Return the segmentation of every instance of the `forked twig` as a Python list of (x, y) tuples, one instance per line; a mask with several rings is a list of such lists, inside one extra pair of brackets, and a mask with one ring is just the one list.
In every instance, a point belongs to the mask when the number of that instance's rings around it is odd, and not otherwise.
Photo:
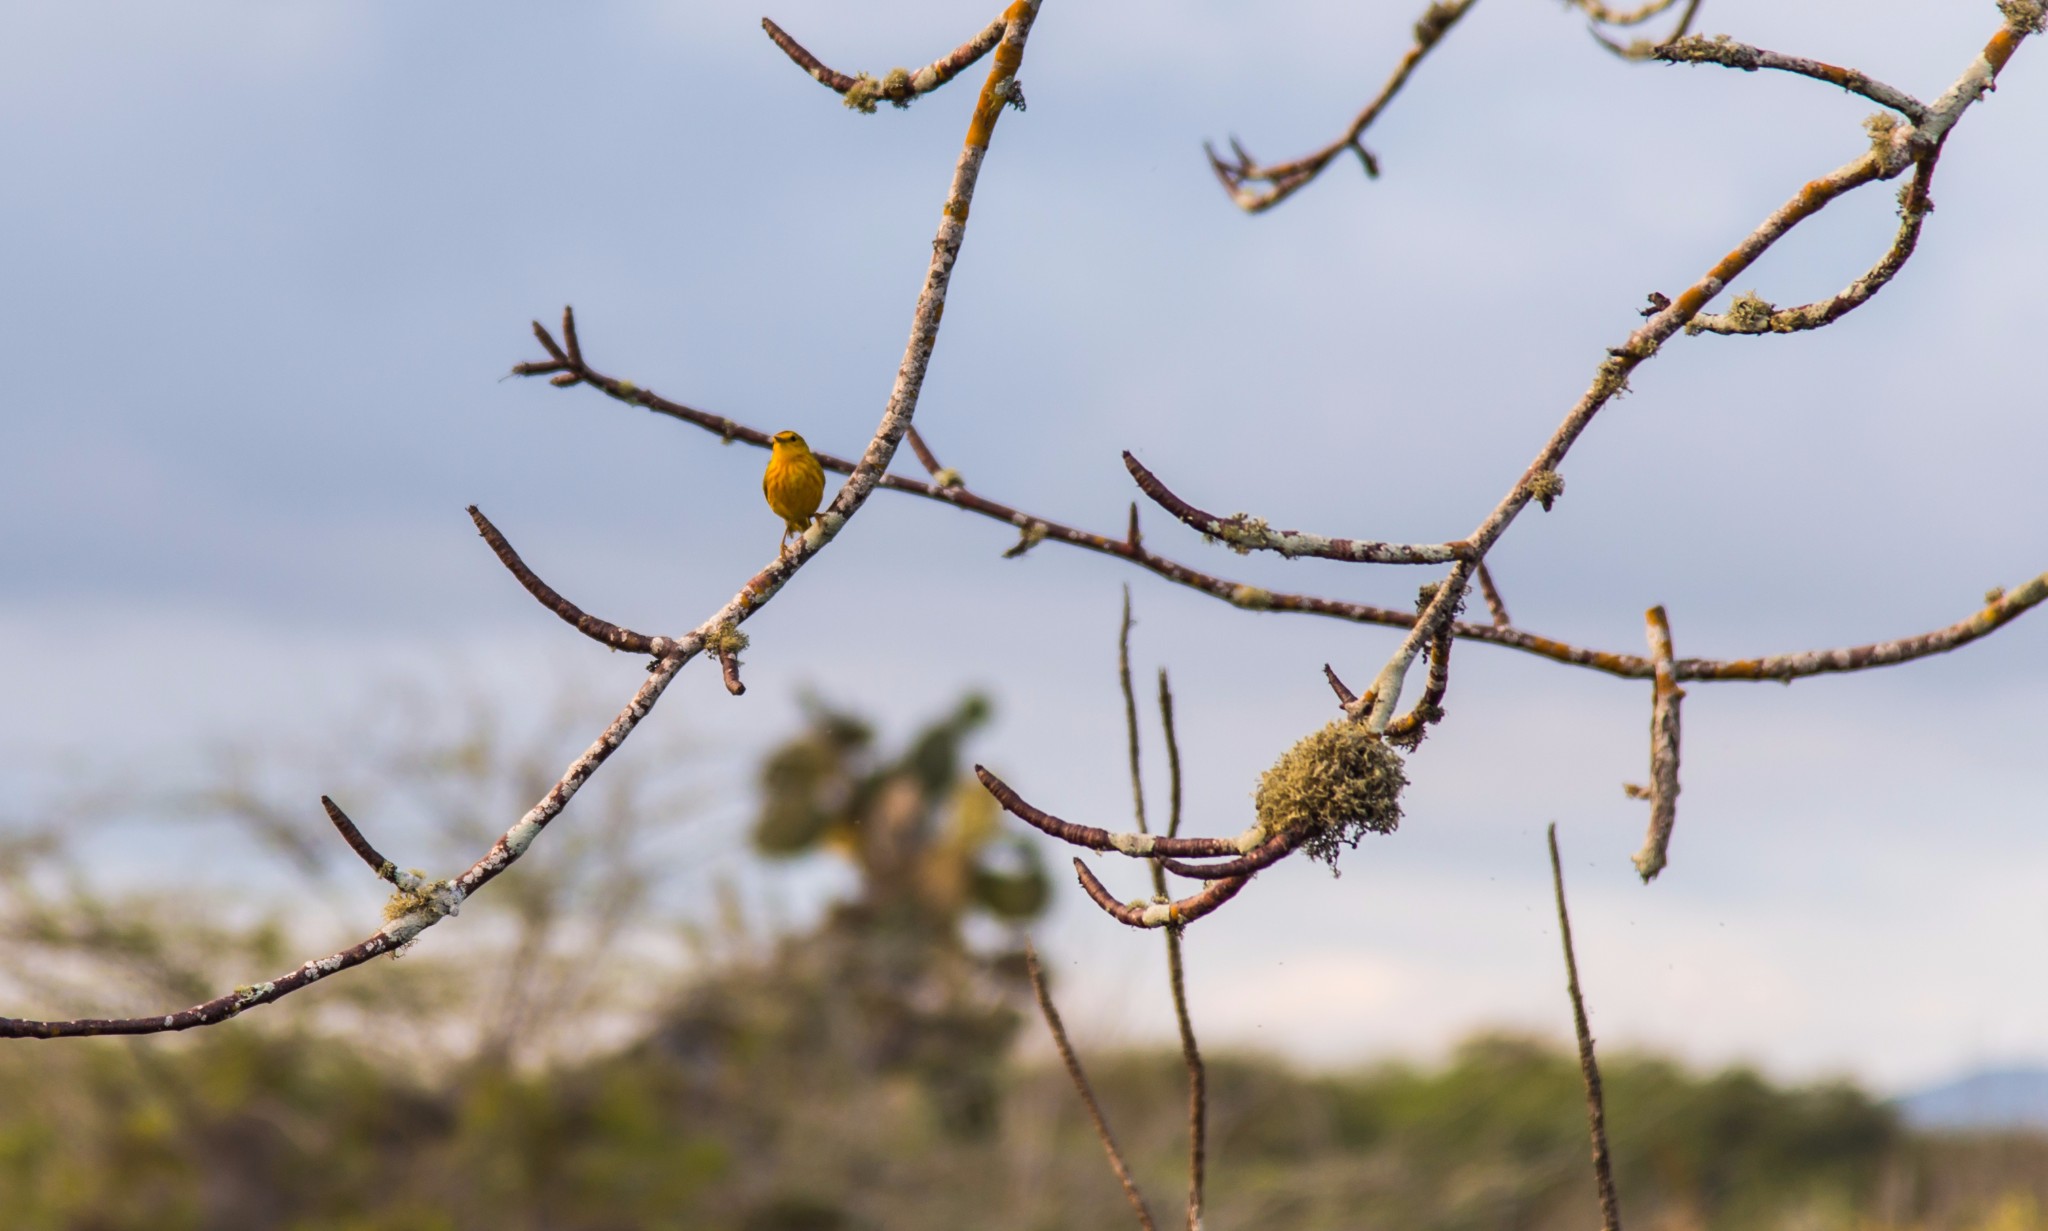
[(1602, 1215), (1602, 1231), (1620, 1231), (1618, 1200), (1612, 1175), (1605, 1125), (1604, 1097), (1592, 1039), (1581, 993), (1562, 876), (1555, 822), (1548, 826), (1548, 844), (1557, 912), (1568, 979), (1568, 991), (1572, 1006), (1580, 1066), (1587, 1099), (1592, 1159)]
[(1141, 1226), (1148, 1231), (1157, 1231), (1150, 1211), (1123, 1158), (1092, 1088), (1069, 1041), (1062, 1022), (1049, 994), (1035, 947), (1027, 944), (1025, 951), (1026, 967), (1037, 1002), (1065, 1068), (1079, 1095), (1116, 1176)]
[(1008, 25), (1008, 15), (995, 21), (952, 52), (915, 72), (902, 68), (892, 69), (879, 79), (864, 73), (849, 75), (827, 67), (773, 21), (764, 17), (761, 25), (772, 41), (805, 72), (843, 97), (847, 107), (865, 113), (874, 113), (879, 102), (887, 102), (900, 109), (907, 108), (916, 98), (939, 89), (998, 45)]
[(1331, 162), (1350, 150), (1357, 155), (1368, 177), (1377, 178), (1378, 162), (1362, 142), (1363, 135), (1406, 83), (1413, 70), (1478, 0), (1435, 0), (1413, 24), (1414, 42), (1377, 93), (1356, 116), (1342, 137), (1309, 155), (1286, 163), (1259, 164), (1233, 137), (1230, 142), (1234, 159), (1227, 161), (1217, 155), (1212, 145), (1204, 145), (1212, 170), (1237, 207), (1252, 214), (1267, 211), (1315, 179)]

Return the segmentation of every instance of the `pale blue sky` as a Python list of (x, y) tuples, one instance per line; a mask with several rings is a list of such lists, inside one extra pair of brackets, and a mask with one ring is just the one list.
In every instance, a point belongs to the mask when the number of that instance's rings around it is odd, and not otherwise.
[[(523, 706), (567, 676), (624, 699), (638, 666), (581, 641), (514, 588), (461, 513), (478, 502), (549, 579), (595, 612), (653, 632), (694, 625), (764, 560), (775, 523), (758, 502), (759, 457), (590, 395), (498, 378), (536, 350), (525, 323), (575, 303), (594, 363), (676, 398), (848, 453), (871, 433), (895, 369), (972, 86), (862, 118), (792, 68), (759, 32), (757, 8), (698, 3), (0, 3), (1, 329), (12, 358), (0, 428), (0, 765), (28, 793), (54, 756), (175, 768), (197, 739), (320, 730), (379, 680), (456, 668)], [(1383, 179), (1343, 166), (1269, 216), (1244, 218), (1214, 188), (1199, 143), (1235, 132), (1263, 156), (1303, 153), (1336, 133), (1405, 46), (1414, 5), (1047, 4), (1023, 69), (1031, 110), (1005, 119), (985, 170), (919, 422), (944, 459), (987, 495), (1101, 530), (1122, 526), (1128, 447), (1197, 504), (1337, 534), (1437, 540), (1466, 532), (1516, 476), (1653, 289), (1674, 293), (1801, 184), (1856, 154), (1870, 103), (1793, 77), (1617, 63), (1546, 0), (1483, 0), (1371, 134)], [(1585, 975), (1602, 1038), (1903, 1085), (1981, 1060), (2048, 1060), (2041, 699), (2048, 619), (2037, 614), (1958, 655), (1853, 679), (1693, 688), (1674, 866), (1649, 889), (1628, 868), (1645, 816), (1618, 788), (1644, 775), (1648, 690), (1475, 645), (1459, 652), (1447, 724), (1413, 761), (1407, 824), (1328, 875), (1308, 865), (1269, 873), (1189, 942), (1201, 1023), (1217, 1037), (1329, 1060), (1432, 1051), (1474, 1024), (1565, 1030), (1540, 831), (1556, 818), (1572, 863)], [(1668, 604), (1680, 654), (1734, 656), (1887, 638), (1948, 623), (2048, 564), (2038, 476), (2048, 445), (2037, 372), (2048, 51), (2030, 44), (1948, 145), (1920, 255), (1874, 304), (1815, 336), (1677, 339), (1571, 454), (1566, 499), (1517, 525), (1493, 559), (1517, 619), (1538, 632), (1634, 652), (1645, 605)], [(885, 495), (757, 621), (743, 701), (694, 666), (654, 720), (720, 750), (732, 799), (755, 751), (789, 723), (800, 683), (906, 724), (973, 684), (996, 692), (1002, 717), (979, 751), (1045, 807), (1111, 825), (1128, 809), (1112, 670), (1118, 584), (1135, 587), (1142, 666), (1171, 665), (1183, 700), (1193, 826), (1235, 833), (1260, 769), (1333, 712), (1319, 664), (1369, 678), (1393, 636), (1300, 617), (1252, 616), (1056, 546), (1004, 562), (1010, 531)], [(1857, 66), (1928, 98), (1956, 77), (1997, 23), (1992, 4), (1706, 1), (1702, 29)], [(1066, 890), (1051, 936), (1079, 1015), (1102, 1039), (1163, 1034), (1154, 937), (1127, 935)], [(938, 0), (856, 9), (801, 0), (771, 15), (848, 71), (927, 61), (994, 14)], [(1742, 281), (1780, 304), (1832, 293), (1887, 242), (1894, 201), (1880, 186), (1830, 209)], [(1399, 605), (1428, 573), (1234, 557), (1151, 513), (1151, 543), (1230, 577)]]

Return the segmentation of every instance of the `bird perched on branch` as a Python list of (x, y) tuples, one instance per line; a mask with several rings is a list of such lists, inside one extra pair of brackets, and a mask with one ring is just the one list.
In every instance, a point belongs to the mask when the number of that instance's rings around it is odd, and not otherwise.
[(823, 496), (824, 484), (823, 468), (800, 434), (785, 429), (773, 436), (771, 456), (763, 477), (763, 490), (770, 509), (785, 521), (785, 530), (782, 537), (782, 551), (787, 552), (790, 535), (801, 535), (815, 518)]

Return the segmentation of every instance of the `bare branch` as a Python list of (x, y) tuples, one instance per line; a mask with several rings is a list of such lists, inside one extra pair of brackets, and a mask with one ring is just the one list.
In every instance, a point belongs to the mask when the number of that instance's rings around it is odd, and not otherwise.
[(1713, 38), (1694, 35), (1668, 41), (1654, 49), (1653, 58), (1669, 63), (1714, 63), (1748, 72), (1769, 68), (1821, 80), (1898, 112), (1916, 124), (1926, 119), (1928, 107), (1912, 96), (1857, 71), (1811, 59), (1774, 52), (1718, 36)]
[[(1277, 862), (1299, 847), (1309, 835), (1306, 829), (1295, 829), (1276, 835), (1255, 847), (1243, 857), (1216, 864), (1191, 864), (1165, 856), (1155, 857), (1154, 867), (1191, 879), (1216, 880), (1249, 876)], [(1155, 887), (1163, 896), (1164, 886), (1160, 884)]]
[[(1640, 39), (1624, 44), (1601, 33), (1599, 25), (1624, 26), (1638, 24), (1668, 9), (1673, 4), (1660, 0), (1656, 0), (1633, 12), (1617, 14), (1589, 0), (1566, 0), (1588, 12), (1594, 22), (1589, 31), (1597, 43), (1624, 60), (1641, 62), (1650, 59), (1662, 44), (1658, 40)], [(1689, 32), (1700, 8), (1701, 0), (1689, 0), (1677, 23), (1664, 42), (1681, 38)]]
[(975, 765), (975, 774), (1006, 811), (1045, 833), (1073, 845), (1099, 851), (1113, 851), (1139, 858), (1163, 855), (1187, 858), (1235, 858), (1260, 845), (1259, 832), (1255, 827), (1240, 839), (1169, 837), (1143, 833), (1115, 833), (1094, 827), (1072, 824), (1032, 806), (982, 765)]
[(1074, 864), (1079, 881), (1089, 896), (1104, 912), (1133, 928), (1183, 927), (1207, 915), (1233, 897), (1249, 880), (1248, 876), (1214, 881), (1201, 891), (1186, 898), (1172, 901), (1128, 904), (1118, 902), (1080, 859), (1076, 858)]
[(1900, 192), (1900, 225), (1891, 246), (1872, 268), (1829, 299), (1781, 310), (1752, 294), (1737, 296), (1727, 313), (1700, 315), (1686, 325), (1687, 334), (1750, 335), (1799, 332), (1827, 326), (1866, 302), (1887, 285), (1913, 253), (1926, 216), (1934, 210), (1929, 191), (1936, 162), (1934, 154), (1921, 156), (1914, 176)]
[(1051, 999), (1035, 947), (1027, 945), (1025, 950), (1026, 968), (1039, 1006), (1063, 1063), (1081, 1099), (1116, 1176), (1141, 1226), (1148, 1231), (1156, 1231), (1149, 1209), (1119, 1150), (1097, 1099), (1071, 1046), (1058, 1013)]
[(1160, 667), (1158, 674), (1158, 696), (1169, 769), (1169, 822), (1166, 833), (1170, 837), (1177, 837), (1182, 817), (1182, 777), (1181, 762), (1176, 733), (1174, 704), (1166, 668)]
[(1511, 627), (1512, 622), (1501, 595), (1483, 561), (1477, 565), (1476, 578), (1496, 629)]
[(1680, 704), (1686, 693), (1678, 685), (1673, 665), (1673, 642), (1664, 607), (1656, 606), (1646, 612), (1647, 634), (1655, 667), (1651, 739), (1651, 782), (1647, 793), (1652, 810), (1645, 846), (1632, 860), (1645, 884), (1655, 878), (1666, 864), (1666, 852), (1675, 820), (1676, 801), (1679, 791), (1680, 729)]
[(530, 594), (551, 611), (589, 637), (616, 650), (655, 654), (665, 653), (674, 643), (666, 637), (650, 637), (589, 615), (558, 593), (528, 567), (502, 534), (473, 504), (468, 511), (480, 533), (504, 565)]
[(328, 796), (322, 795), (321, 803), (330, 820), (352, 851), (381, 879), (394, 882), (395, 865), (374, 848), (346, 814)]
[(1328, 164), (1348, 150), (1356, 153), (1370, 178), (1378, 175), (1377, 161), (1362, 143), (1362, 136), (1409, 79), (1410, 74), (1444, 36), (1473, 6), (1478, 0), (1435, 0), (1414, 24), (1414, 45), (1405, 53), (1377, 95), (1357, 115), (1342, 137), (1310, 155), (1286, 163), (1259, 164), (1232, 138), (1233, 161), (1221, 159), (1212, 146), (1204, 145), (1213, 171), (1235, 204), (1244, 211), (1257, 214), (1273, 207), (1313, 180)]
[(1548, 826), (1548, 842), (1556, 905), (1568, 978), (1568, 991), (1572, 1007), (1580, 1064), (1587, 1100), (1593, 1166), (1602, 1215), (1602, 1231), (1620, 1231), (1618, 1200), (1612, 1176), (1605, 1126), (1604, 1101), (1600, 1076), (1579, 983), (1556, 836), (1556, 824)]
[(816, 80), (844, 97), (846, 107), (866, 113), (874, 113), (879, 102), (887, 102), (902, 110), (917, 98), (940, 88), (996, 47), (1006, 31), (1009, 15), (994, 22), (951, 53), (914, 72), (902, 68), (892, 69), (880, 79), (861, 73), (850, 76), (827, 67), (766, 16), (761, 25), (772, 41), (795, 63)]
[(1132, 787), (1136, 829), (1139, 834), (1149, 834), (1141, 772), (1139, 732), (1135, 698), (1129, 659), (1129, 640), (1133, 620), (1129, 585), (1123, 586), (1123, 600), (1118, 642), (1118, 678), (1125, 711), (1129, 771)]
[[(397, 952), (513, 864), (652, 709), (673, 678), (717, 630), (733, 630), (774, 596), (805, 563), (823, 549), (872, 494), (910, 423), (937, 335), (947, 284), (958, 255), (977, 173), (1014, 80), (1037, 8), (1036, 0), (1016, 0), (1004, 16), (1005, 31), (991, 72), (977, 100), (949, 190), (903, 359), (883, 418), (861, 460), (828, 508), (794, 548), (754, 575), (733, 599), (695, 630), (670, 644), (655, 661), (626, 707), (530, 810), (496, 840), (489, 851), (458, 877), (430, 882), (407, 873), (394, 873), (401, 894), (395, 915), (374, 935), (349, 949), (303, 964), (277, 979), (233, 992), (179, 1012), (143, 1018), (46, 1021), (0, 1018), (0, 1037), (56, 1037), (81, 1035), (162, 1033), (224, 1021), (384, 953)], [(535, 332), (559, 369), (552, 383), (565, 384), (590, 379), (570, 312), (564, 311), (564, 347), (555, 346), (536, 323)], [(499, 553), (517, 576), (524, 568), (507, 544)], [(480, 531), (489, 525), (476, 513)]]
[(1144, 493), (1188, 526), (1225, 543), (1241, 555), (1256, 550), (1274, 551), (1286, 558), (1311, 557), (1354, 562), (1390, 564), (1446, 563), (1468, 555), (1470, 545), (1460, 542), (1437, 544), (1400, 544), (1329, 537), (1301, 531), (1273, 530), (1264, 520), (1241, 512), (1226, 518), (1197, 509), (1172, 492), (1127, 450), (1122, 456), (1126, 466)]
[(1641, 24), (1673, 8), (1679, 0), (1650, 0), (1634, 10), (1623, 10), (1611, 8), (1597, 0), (1566, 0), (1567, 4), (1585, 12), (1591, 21), (1602, 25), (1625, 27)]

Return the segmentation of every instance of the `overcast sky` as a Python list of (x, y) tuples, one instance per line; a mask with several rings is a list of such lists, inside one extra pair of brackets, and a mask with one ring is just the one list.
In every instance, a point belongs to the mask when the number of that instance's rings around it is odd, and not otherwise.
[[(623, 702), (640, 666), (582, 640), (516, 590), (462, 513), (480, 503), (543, 575), (591, 610), (646, 631), (681, 632), (721, 605), (772, 550), (756, 454), (580, 391), (500, 378), (537, 351), (526, 324), (574, 302), (593, 363), (661, 393), (847, 454), (868, 439), (888, 392), (979, 72), (906, 112), (853, 115), (767, 43), (755, 8), (719, 3), (0, 3), (0, 329), (10, 355), (0, 432), (0, 766), (20, 807), (74, 765), (175, 772), (200, 740), (315, 734), (394, 678), (481, 680), (512, 711), (542, 705), (566, 679)], [(1484, 0), (1368, 135), (1383, 178), (1344, 165), (1267, 216), (1242, 216), (1215, 187), (1199, 147), (1235, 133), (1258, 155), (1289, 158), (1334, 137), (1407, 45), (1415, 4), (1046, 3), (1026, 56), (1029, 112), (1005, 117), (983, 174), (918, 424), (974, 489), (1054, 518), (1115, 532), (1134, 491), (1117, 457), (1128, 447), (1195, 503), (1332, 534), (1434, 541), (1465, 534), (1512, 483), (1653, 291), (1676, 293), (1802, 184), (1863, 149), (1867, 102), (1802, 78), (1617, 62), (1549, 0)], [(2040, 755), (2048, 614), (1950, 656), (1859, 677), (1690, 689), (1680, 821), (1669, 871), (1645, 888), (1629, 867), (1647, 815), (1619, 786), (1645, 777), (1648, 689), (1478, 645), (1458, 653), (1447, 722), (1413, 760), (1404, 828), (1353, 853), (1340, 880), (1301, 860), (1266, 875), (1188, 940), (1198, 1024), (1214, 1041), (1277, 1047), (1314, 1063), (1431, 1054), (1483, 1023), (1568, 1036), (1541, 829), (1558, 820), (1572, 878), (1583, 973), (1601, 1040), (1902, 1088), (1983, 1062), (2048, 1060), (2048, 759)], [(1679, 653), (1731, 657), (1883, 639), (1945, 625), (2048, 565), (2040, 347), (2048, 49), (2029, 44), (1949, 143), (1919, 254), (1875, 302), (1817, 335), (1675, 339), (1574, 449), (1556, 511), (1524, 515), (1492, 558), (1518, 622), (1572, 642), (1640, 653), (1644, 607), (1669, 606)], [(1113, 667), (1119, 584), (1134, 587), (1140, 671), (1174, 670), (1195, 832), (1237, 833), (1259, 771), (1334, 712), (1320, 664), (1368, 680), (1396, 635), (1301, 616), (1252, 615), (1054, 544), (1007, 562), (1014, 531), (885, 494), (756, 621), (742, 701), (694, 664), (651, 721), (708, 749), (729, 807), (806, 684), (903, 729), (974, 685), (996, 695), (1000, 720), (975, 751), (1046, 808), (1117, 828), (1129, 813)], [(1999, 20), (1992, 3), (1705, 0), (1701, 29), (1857, 67), (1928, 99), (1961, 73)], [(1166, 1034), (1156, 938), (1118, 928), (1065, 885), (1048, 937), (1073, 1013), (1099, 1042)], [(771, 15), (848, 72), (927, 62), (993, 17), (988, 5), (791, 3)], [(1836, 204), (1740, 282), (1782, 305), (1833, 293), (1881, 253), (1896, 219), (1888, 184)], [(1150, 511), (1148, 542), (1196, 565), (1259, 584), (1402, 606), (1428, 572), (1234, 557)]]

